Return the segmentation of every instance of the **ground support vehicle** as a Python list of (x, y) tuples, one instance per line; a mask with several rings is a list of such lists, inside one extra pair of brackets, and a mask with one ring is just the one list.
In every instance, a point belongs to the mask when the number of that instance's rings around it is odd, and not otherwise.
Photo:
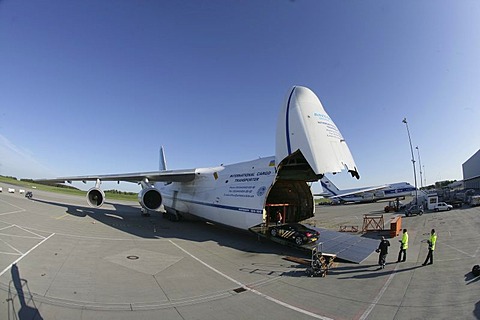
[(434, 210), (434, 211), (438, 212), (439, 211), (449, 211), (454, 208), (453, 207), (453, 206), (444, 202), (439, 202), (435, 205)]
[(479, 206), (480, 204), (480, 195), (474, 195), (476, 196), (472, 196), (469, 201), (470, 206)]
[(421, 205), (413, 205), (409, 207), (405, 210), (405, 216), (410, 217), (408, 216), (417, 215), (422, 215), (424, 212), (423, 206)]
[[(325, 277), (327, 274), (329, 269), (333, 268), (336, 255), (332, 254), (323, 253), (318, 247), (312, 249), (312, 257), (310, 266), (306, 270), (306, 275), (312, 277)], [(321, 247), (321, 244), (318, 245)]]

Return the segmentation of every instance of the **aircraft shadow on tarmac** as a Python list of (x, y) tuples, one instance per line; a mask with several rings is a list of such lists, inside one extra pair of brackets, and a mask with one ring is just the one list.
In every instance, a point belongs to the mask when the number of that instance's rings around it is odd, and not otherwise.
[(480, 319), (480, 301), (479, 301), (475, 304), (475, 308), (473, 313), (476, 319)]
[(472, 272), (467, 272), (469, 273), (465, 274), (465, 281), (467, 282), (467, 286), (468, 285), (472, 284), (480, 280), (480, 276), (474, 276)]
[[(8, 319), (31, 320), (29, 319), (43, 320), (43, 318), (40, 314), (29, 288), (27, 280), (21, 278), (17, 264), (13, 264), (11, 268), (11, 273), (12, 279), (9, 284), (8, 293)], [(18, 304), (16, 302), (17, 298), (21, 308), (17, 312), (16, 307)]]
[[(368, 279), (391, 275), (390, 274), (394, 273), (400, 273), (409, 271), (423, 267), (421, 266), (414, 266), (406, 268), (398, 268), (394, 270), (384, 269), (379, 269), (377, 265), (371, 265), (367, 266), (358, 266), (348, 267), (336, 268), (331, 271), (332, 274), (345, 275), (351, 273), (360, 273), (352, 276), (338, 277), (338, 279)], [(385, 265), (394, 265), (397, 263), (393, 262), (394, 263), (388, 263)], [(376, 269), (370, 269), (376, 266)]]
[(48, 205), (66, 208), (66, 213), (75, 217), (84, 218), (88, 217), (123, 232), (143, 238), (159, 239), (166, 238), (174, 238), (198, 242), (214, 241), (222, 246), (229, 247), (240, 250), (244, 252), (273, 254), (278, 255), (305, 255), (298, 250), (259, 238), (252, 233), (243, 230), (239, 230), (224, 226), (212, 224), (204, 221), (188, 219), (183, 219), (177, 222), (173, 222), (166, 218), (159, 212), (155, 212), (148, 216), (141, 216), (139, 207), (108, 202), (104, 205), (112, 205), (115, 209), (101, 208), (93, 208), (86, 206), (78, 206), (67, 203), (47, 201), (35, 198), (34, 201)]

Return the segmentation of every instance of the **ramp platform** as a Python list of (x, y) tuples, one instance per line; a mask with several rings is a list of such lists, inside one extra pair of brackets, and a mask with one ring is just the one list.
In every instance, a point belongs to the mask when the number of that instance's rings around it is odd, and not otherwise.
[(300, 246), (297, 246), (293, 243), (284, 239), (276, 237), (272, 237), (268, 231), (267, 227), (260, 226), (251, 228), (250, 230), (259, 236), (284, 245), (295, 247), (303, 251), (311, 251), (318, 243), (322, 243), (322, 251), (326, 253), (335, 254), (337, 258), (346, 261), (359, 264), (377, 249), (379, 241), (355, 235), (348, 234), (341, 232), (305, 225), (310, 228), (319, 231), (320, 235), (316, 243), (312, 243)]
[(320, 236), (318, 242), (323, 242), (323, 252), (336, 254), (337, 258), (350, 262), (356, 263), (360, 263), (364, 260), (377, 249), (380, 240), (375, 240), (359, 236), (331, 230), (309, 226), (314, 229), (320, 232)]

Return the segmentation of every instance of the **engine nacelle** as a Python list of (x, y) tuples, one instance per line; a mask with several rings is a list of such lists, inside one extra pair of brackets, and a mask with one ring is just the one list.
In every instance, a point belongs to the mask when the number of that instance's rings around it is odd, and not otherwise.
[(138, 193), (138, 201), (142, 207), (151, 210), (156, 210), (161, 207), (162, 201), (162, 197), (160, 193), (156, 188), (152, 187), (148, 187), (143, 189)]
[(104, 191), (96, 187), (92, 187), (87, 193), (87, 201), (90, 206), (96, 208), (100, 207), (104, 204), (105, 196)]

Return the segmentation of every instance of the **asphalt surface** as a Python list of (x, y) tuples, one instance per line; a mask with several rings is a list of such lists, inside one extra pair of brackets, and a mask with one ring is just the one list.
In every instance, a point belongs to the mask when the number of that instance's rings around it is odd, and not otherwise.
[[(377, 269), (378, 256), (375, 252), (360, 264), (338, 262), (325, 278), (310, 278), (305, 275), (305, 266), (284, 259), (287, 255), (307, 258), (303, 252), (265, 240), (259, 240), (253, 234), (229, 229), (198, 221), (171, 222), (156, 214), (149, 217), (140, 216), (138, 203), (108, 202), (100, 209), (89, 208), (83, 198), (43, 192), (34, 190), (34, 200), (28, 200), (22, 195), (6, 193), (8, 185), (0, 183), (4, 190), (0, 197), (0, 319), (295, 319), (480, 319), (480, 277), (475, 278), (471, 273), (473, 265), (480, 264), (480, 207), (456, 209), (449, 212), (430, 213), (402, 219), (402, 227), (407, 228), (410, 236), (406, 262), (396, 263), (400, 237), (389, 239), (391, 245), (385, 269)], [(317, 206), (315, 218), (308, 221), (316, 226), (337, 231), (344, 225), (362, 226), (364, 213), (381, 212), (384, 202), (363, 205)], [(438, 236), (434, 265), (422, 267), (428, 251), (426, 240), (432, 227), (436, 229)], [(379, 239), (381, 232), (370, 232), (363, 236)], [(396, 214), (385, 214), (385, 222), (387, 229), (389, 219)]]

